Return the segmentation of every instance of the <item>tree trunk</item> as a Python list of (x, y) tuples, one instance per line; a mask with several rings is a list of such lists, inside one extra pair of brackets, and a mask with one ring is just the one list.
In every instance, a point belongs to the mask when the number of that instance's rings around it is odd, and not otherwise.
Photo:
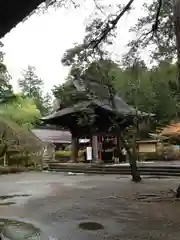
[(3, 158), (6, 153), (8, 148), (7, 144), (4, 143), (4, 147), (0, 155), (0, 159), (2, 156)]
[(121, 143), (120, 138), (118, 133), (116, 136), (116, 145), (118, 152), (118, 156), (120, 157), (121, 150), (122, 150), (121, 144), (120, 141)]
[(177, 84), (179, 91), (180, 89), (180, 0), (173, 0), (173, 8), (174, 22), (174, 26), (176, 39), (177, 55), (177, 61), (178, 75)]
[(77, 136), (73, 136), (73, 134), (72, 134), (71, 149), (71, 161), (73, 162), (77, 162), (78, 158), (78, 140)]
[(176, 191), (176, 198), (180, 198), (180, 185), (179, 185)]
[(3, 162), (4, 167), (7, 166), (7, 155), (5, 151), (4, 158), (4, 164)]
[(132, 181), (136, 182), (140, 182), (142, 179), (138, 170), (137, 167), (136, 155), (134, 156), (131, 152), (128, 146), (123, 138), (121, 134), (119, 134), (120, 140), (123, 146), (126, 150), (128, 155), (130, 165), (132, 178)]
[[(140, 182), (142, 180), (139, 172), (137, 168), (136, 156), (133, 155), (130, 150), (128, 146), (123, 138), (121, 134), (121, 130), (118, 126), (118, 132), (119, 138), (124, 148), (125, 148), (128, 155), (131, 171), (132, 179), (132, 181), (136, 182)], [(109, 88), (108, 86), (110, 97), (110, 101), (114, 110), (116, 111), (116, 105), (114, 101), (115, 92), (112, 86), (110, 86)]]
[[(178, 75), (177, 82), (178, 90), (180, 90), (180, 0), (173, 0), (173, 8), (174, 22), (174, 26), (176, 39), (177, 55), (177, 63)], [(176, 192), (176, 197), (179, 198), (180, 196), (180, 185), (179, 185)]]

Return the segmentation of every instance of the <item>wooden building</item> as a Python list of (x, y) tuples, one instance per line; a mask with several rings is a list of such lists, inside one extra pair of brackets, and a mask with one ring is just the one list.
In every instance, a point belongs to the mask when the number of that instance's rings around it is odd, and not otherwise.
[[(53, 129), (49, 126), (48, 128), (35, 128), (31, 130), (38, 138), (44, 142), (51, 143), (55, 146), (55, 150), (63, 149), (67, 146), (71, 144), (71, 133), (68, 131), (60, 129)], [(90, 139), (79, 139), (79, 144), (82, 145), (90, 141), (88, 140)]]
[(159, 141), (158, 140), (148, 139), (146, 140), (142, 140), (136, 141), (137, 147), (137, 151), (140, 153), (156, 153), (157, 151), (157, 145)]
[[(134, 124), (134, 116), (141, 118), (149, 116), (148, 114), (137, 111), (133, 108), (127, 104), (118, 96), (114, 96), (113, 100), (115, 107), (112, 106), (112, 102), (107, 99), (101, 100), (103, 101), (98, 101), (97, 99), (89, 101), (84, 101), (71, 107), (60, 109), (49, 115), (42, 118), (43, 123), (62, 127), (69, 130), (72, 135), (72, 153), (74, 148), (77, 148), (77, 139), (82, 138), (86, 136), (103, 136), (108, 134), (112, 136), (117, 136), (121, 132), (128, 126)], [(78, 117), (86, 113), (85, 109), (89, 109), (93, 110), (94, 114), (94, 120), (92, 124), (87, 124), (83, 125), (79, 124)], [(98, 141), (96, 140), (95, 148), (99, 148), (97, 146)], [(93, 154), (94, 159), (96, 159), (98, 155)], [(116, 122), (116, 124), (113, 123)], [(74, 156), (71, 157), (74, 158)]]

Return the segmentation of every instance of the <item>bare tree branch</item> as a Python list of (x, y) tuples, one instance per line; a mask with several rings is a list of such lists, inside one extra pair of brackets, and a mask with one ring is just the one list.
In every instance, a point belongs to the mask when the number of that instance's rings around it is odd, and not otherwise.
[(102, 9), (102, 7), (98, 5), (97, 0), (93, 0), (96, 8), (104, 15), (106, 15)]
[[(121, 18), (131, 7), (134, 0), (130, 0), (120, 13), (112, 20), (108, 20), (107, 24), (105, 26), (102, 30), (99, 36), (95, 39), (90, 42), (89, 46), (93, 47), (93, 49), (97, 48), (101, 42), (102, 42), (106, 39), (108, 35), (117, 25), (117, 24)], [(158, 30), (159, 24), (159, 20), (161, 9), (163, 4), (163, 0), (158, 0), (158, 6), (154, 23), (152, 26), (152, 28), (148, 31), (142, 34), (138, 39), (138, 41), (144, 41), (146, 40), (148, 36), (150, 36), (148, 40), (148, 41), (152, 41), (151, 40), (157, 32)], [(96, 0), (93, 1), (96, 2)], [(149, 35), (152, 34), (151, 36)]]
[(135, 0), (130, 0), (125, 6), (121, 12), (112, 20), (109, 20), (106, 25), (102, 31), (102, 32), (99, 37), (98, 36), (95, 40), (91, 41), (92, 42), (88, 45), (91, 45), (94, 49), (97, 48), (100, 43), (104, 40), (105, 40), (108, 35), (116, 26), (118, 22), (125, 13), (130, 9), (132, 4), (134, 1)]
[(163, 0), (158, 0), (159, 4), (158, 7), (156, 14), (155, 22), (152, 27), (152, 31), (155, 32), (157, 32), (159, 23), (159, 18), (162, 5)]
[(151, 41), (154, 36), (154, 34), (156, 34), (158, 30), (159, 24), (159, 18), (162, 6), (163, 0), (158, 0), (159, 3), (158, 6), (155, 19), (154, 24), (153, 24), (151, 29), (148, 31), (140, 35), (140, 36), (137, 40), (137, 42), (141, 41), (142, 42), (146, 40), (147, 40), (147, 38), (150, 34), (150, 36), (148, 40), (149, 41)]

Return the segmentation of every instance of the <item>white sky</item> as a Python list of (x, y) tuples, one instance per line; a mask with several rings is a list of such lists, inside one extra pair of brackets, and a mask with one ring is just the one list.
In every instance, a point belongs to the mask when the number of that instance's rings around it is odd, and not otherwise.
[[(86, 5), (78, 9), (66, 9), (62, 8), (57, 10), (51, 10), (47, 13), (42, 15), (33, 15), (23, 23), (21, 23), (9, 33), (1, 40), (4, 44), (5, 60), (9, 71), (13, 78), (12, 83), (16, 91), (17, 89), (17, 79), (20, 77), (22, 69), (27, 68), (28, 64), (35, 66), (38, 74), (44, 81), (45, 85), (45, 91), (50, 91), (53, 85), (62, 83), (69, 70), (61, 65), (61, 58), (66, 49), (73, 47), (74, 43), (83, 41), (85, 21), (92, 12), (93, 8), (92, 4)], [(136, 22), (137, 18), (143, 14), (141, 7), (144, 0), (138, 0), (136, 4), (136, 8), (130, 16), (125, 16), (121, 21), (118, 27), (118, 36), (112, 48), (112, 54), (118, 59), (125, 50), (125, 46), (132, 36), (128, 31), (129, 27), (133, 25)], [(126, 3), (128, 0), (121, 0), (122, 3)]]

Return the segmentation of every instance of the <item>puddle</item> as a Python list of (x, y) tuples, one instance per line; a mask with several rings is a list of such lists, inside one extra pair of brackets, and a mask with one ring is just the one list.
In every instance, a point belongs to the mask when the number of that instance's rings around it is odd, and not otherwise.
[(157, 194), (144, 194), (137, 196), (137, 199), (142, 200), (150, 198), (157, 198), (158, 197)]
[(1, 201), (0, 206), (9, 206), (15, 204), (16, 204), (16, 202), (2, 202)]
[(79, 228), (80, 228), (84, 230), (89, 230), (93, 231), (100, 230), (104, 229), (104, 226), (102, 224), (95, 222), (84, 222), (79, 224)]
[(167, 176), (155, 176), (151, 175), (153, 176), (143, 176), (144, 179), (167, 179), (171, 177)]
[(0, 196), (0, 200), (4, 200), (17, 197), (27, 197), (32, 195), (28, 194), (15, 194), (13, 195), (6, 195)]
[(142, 200), (144, 202), (155, 202), (170, 201), (175, 201), (174, 196), (174, 192), (173, 194), (172, 190), (170, 190), (166, 192), (165, 191), (161, 191), (155, 194), (156, 193), (152, 194), (154, 193), (144, 194), (136, 195), (136, 200), (140, 200), (140, 201)]
[(3, 237), (2, 236), (2, 240), (4, 236), (10, 240), (25, 240), (23, 239), (35, 240), (40, 239), (41, 234), (41, 230), (33, 225), (32, 224), (14, 220), (4, 219), (0, 219), (0, 231)]
[[(16, 219), (0, 218), (0, 240), (58, 240), (58, 238), (51, 236), (47, 235), (47, 232), (42, 231), (42, 229), (41, 229), (33, 224), (22, 220)], [(45, 226), (43, 226), (43, 230), (44, 229)]]

